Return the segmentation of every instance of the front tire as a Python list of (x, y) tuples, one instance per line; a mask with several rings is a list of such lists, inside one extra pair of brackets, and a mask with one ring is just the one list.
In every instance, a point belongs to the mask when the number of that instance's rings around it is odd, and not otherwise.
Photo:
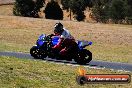
[(37, 46), (33, 46), (30, 50), (30, 52), (31, 56), (37, 59), (43, 59), (47, 57), (47, 55), (45, 51), (41, 49), (40, 50)]
[(75, 59), (75, 63), (76, 62), (81, 65), (85, 65), (91, 61), (92, 59), (92, 53), (88, 50), (84, 49), (84, 50), (78, 52), (77, 58)]

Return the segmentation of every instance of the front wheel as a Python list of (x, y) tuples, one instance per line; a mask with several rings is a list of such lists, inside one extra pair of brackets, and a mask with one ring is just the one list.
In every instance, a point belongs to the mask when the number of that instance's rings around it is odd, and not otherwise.
[(37, 59), (42, 59), (47, 57), (47, 55), (45, 51), (41, 49), (40, 50), (37, 46), (33, 46), (30, 50), (30, 52), (31, 56), (32, 56)]
[(75, 60), (75, 62), (76, 62), (81, 65), (84, 65), (88, 63), (92, 60), (92, 53), (88, 50), (84, 49), (84, 50), (78, 52), (78, 54)]

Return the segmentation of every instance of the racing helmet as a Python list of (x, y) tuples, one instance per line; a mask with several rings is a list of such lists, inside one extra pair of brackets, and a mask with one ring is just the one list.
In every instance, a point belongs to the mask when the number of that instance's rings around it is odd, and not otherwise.
[(58, 33), (61, 34), (62, 33), (64, 29), (63, 30), (63, 25), (59, 22), (60, 23), (56, 23), (54, 27), (54, 33)]

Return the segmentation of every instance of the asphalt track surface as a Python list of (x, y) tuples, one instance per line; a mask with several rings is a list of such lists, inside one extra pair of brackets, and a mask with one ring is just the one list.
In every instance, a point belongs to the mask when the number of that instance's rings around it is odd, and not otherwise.
[[(105, 68), (115, 70), (123, 71), (127, 71), (132, 72), (132, 64), (124, 63), (109, 62), (103, 61), (98, 61), (92, 60), (91, 62), (84, 66), (87, 66), (97, 68)], [(0, 52), (0, 56), (6, 56), (19, 58), (30, 59), (35, 59), (31, 56), (29, 56), (31, 55), (27, 53), (23, 53), (11, 52)], [(62, 63), (66, 64), (77, 65), (77, 64), (74, 60), (70, 61), (63, 60), (59, 60), (48, 58), (46, 58), (43, 60), (57, 63)]]

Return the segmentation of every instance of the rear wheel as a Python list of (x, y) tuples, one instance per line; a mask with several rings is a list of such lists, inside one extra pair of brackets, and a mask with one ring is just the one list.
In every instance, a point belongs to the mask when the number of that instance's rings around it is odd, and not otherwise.
[(45, 51), (41, 49), (40, 50), (37, 46), (33, 46), (30, 50), (30, 52), (31, 56), (32, 56), (37, 59), (42, 59), (47, 57), (47, 55)]
[(88, 50), (84, 49), (84, 50), (78, 52), (77, 58), (75, 59), (75, 63), (76, 62), (81, 65), (84, 65), (88, 63), (92, 60), (92, 53)]

